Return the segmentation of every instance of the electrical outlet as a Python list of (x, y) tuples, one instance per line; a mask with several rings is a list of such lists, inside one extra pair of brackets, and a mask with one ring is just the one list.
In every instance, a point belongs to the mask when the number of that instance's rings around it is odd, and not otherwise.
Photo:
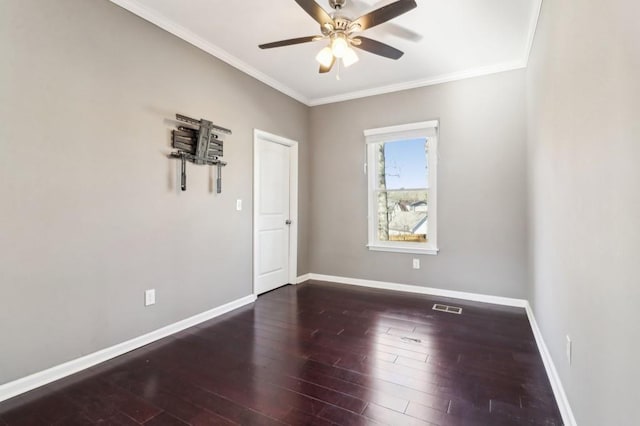
[(242, 209), (242, 201), (241, 199), (237, 199), (236, 204), (236, 209), (237, 211), (241, 211)]
[(571, 365), (572, 357), (572, 343), (571, 339), (569, 335), (566, 335), (566, 355), (568, 364)]
[(420, 259), (418, 258), (414, 258), (413, 261), (413, 269), (420, 269)]
[(156, 296), (155, 289), (150, 289), (145, 291), (145, 306), (155, 305), (156, 301)]

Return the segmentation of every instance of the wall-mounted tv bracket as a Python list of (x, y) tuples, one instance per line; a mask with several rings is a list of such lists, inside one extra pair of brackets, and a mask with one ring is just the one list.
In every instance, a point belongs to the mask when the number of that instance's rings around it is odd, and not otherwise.
[(172, 145), (177, 151), (171, 153), (169, 157), (181, 159), (181, 187), (182, 191), (186, 191), (186, 162), (189, 161), (197, 165), (210, 165), (217, 166), (216, 192), (221, 194), (222, 188), (222, 168), (228, 164), (219, 159), (223, 154), (223, 136), (231, 134), (231, 130), (221, 127), (215, 125), (211, 122), (204, 119), (198, 120), (180, 114), (176, 114), (176, 119), (187, 125), (181, 125), (172, 131)]

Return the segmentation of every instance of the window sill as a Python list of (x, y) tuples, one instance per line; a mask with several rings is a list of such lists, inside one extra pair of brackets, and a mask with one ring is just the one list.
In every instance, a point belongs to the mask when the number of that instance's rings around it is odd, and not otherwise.
[(440, 249), (436, 248), (422, 248), (416, 247), (398, 246), (376, 245), (367, 245), (367, 248), (372, 251), (380, 251), (402, 253), (418, 254), (429, 255), (437, 255)]

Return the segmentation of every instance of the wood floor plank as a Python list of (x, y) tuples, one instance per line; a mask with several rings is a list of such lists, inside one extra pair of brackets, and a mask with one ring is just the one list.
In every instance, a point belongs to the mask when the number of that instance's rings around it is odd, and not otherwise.
[(367, 407), (363, 415), (384, 424), (393, 425), (420, 426), (434, 426), (434, 423), (432, 423), (383, 407), (376, 405), (378, 404), (370, 403)]
[(285, 419), (285, 423), (295, 425), (322, 426), (329, 426), (337, 424), (332, 422), (328, 420), (315, 416), (313, 416), (304, 412), (294, 409), (289, 414)]
[[(524, 309), (442, 298), (312, 282), (301, 285), (284, 287), (260, 296), (256, 303), (224, 315), (30, 393), (0, 403), (0, 426), (97, 424), (130, 425), (301, 425), (467, 425), (562, 425), (562, 421)], [(430, 309), (435, 302), (463, 307), (462, 315), (443, 314)]]
[(189, 423), (184, 422), (177, 418), (165, 412), (163, 412), (144, 423), (144, 425), (151, 426), (188, 426)]

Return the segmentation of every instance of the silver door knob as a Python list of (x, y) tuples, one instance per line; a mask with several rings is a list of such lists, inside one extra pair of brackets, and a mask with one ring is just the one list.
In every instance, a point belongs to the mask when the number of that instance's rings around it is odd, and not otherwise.
[(285, 222), (286, 225), (291, 225), (292, 221), (289, 219), (288, 218)]

